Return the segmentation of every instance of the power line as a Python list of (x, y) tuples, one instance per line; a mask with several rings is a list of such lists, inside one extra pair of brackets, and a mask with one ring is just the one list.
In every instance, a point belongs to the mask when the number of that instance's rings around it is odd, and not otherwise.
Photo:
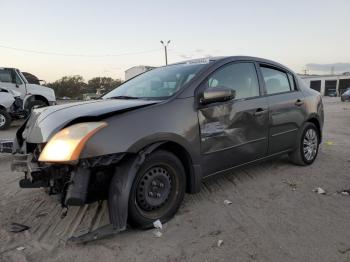
[(98, 54), (94, 55), (84, 54), (71, 54), (55, 52), (51, 52), (35, 50), (19, 48), (2, 45), (0, 45), (0, 48), (23, 52), (32, 53), (44, 55), (66, 56), (69, 57), (115, 57), (129, 55), (143, 54), (148, 53), (152, 53), (158, 51), (162, 50), (160, 49), (156, 49), (141, 51), (135, 52), (131, 52), (116, 54)]

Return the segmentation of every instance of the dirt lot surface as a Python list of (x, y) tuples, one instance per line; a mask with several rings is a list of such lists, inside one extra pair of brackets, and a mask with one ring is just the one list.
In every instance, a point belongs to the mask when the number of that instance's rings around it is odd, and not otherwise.
[[(42, 189), (20, 189), (17, 182), (23, 175), (10, 171), (10, 155), (0, 154), (0, 261), (85, 261), (251, 261), (350, 261), (350, 196), (340, 194), (336, 192), (350, 187), (350, 103), (342, 103), (336, 98), (326, 98), (325, 103), (326, 119), (323, 142), (317, 159), (313, 165), (306, 167), (300, 167), (290, 164), (287, 158), (282, 158), (254, 166), (238, 169), (230, 175), (222, 176), (205, 182), (201, 193), (187, 196), (176, 217), (164, 226), (162, 237), (156, 237), (153, 230), (143, 231), (130, 229), (113, 237), (83, 245), (66, 244), (65, 240), (71, 235), (90, 230), (107, 223), (107, 212), (105, 202), (100, 208), (97, 204), (76, 208), (70, 208), (64, 220), (60, 218), (61, 207), (56, 200), (46, 195)], [(28, 231), (16, 234), (8, 232), (8, 227), (11, 222), (23, 223), (31, 227)], [(13, 137), (16, 126), (12, 130), (0, 133), (0, 138)], [(326, 196), (312, 192), (315, 187), (320, 187), (327, 191)], [(229, 205), (224, 204), (224, 200), (229, 200), (233, 203)], [(223, 240), (222, 246), (218, 247), (217, 240)]]

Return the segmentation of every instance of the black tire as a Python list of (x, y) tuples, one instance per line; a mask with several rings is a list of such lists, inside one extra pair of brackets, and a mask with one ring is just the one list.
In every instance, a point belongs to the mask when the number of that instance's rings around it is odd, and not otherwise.
[[(301, 129), (301, 131), (298, 136), (297, 143), (298, 143), (296, 149), (288, 155), (291, 161), (291, 162), (297, 165), (304, 166), (312, 164), (315, 160), (318, 154), (320, 140), (320, 136), (319, 132), (317, 128), (314, 124), (310, 122), (305, 122)], [(309, 143), (312, 144), (309, 151), (306, 144), (304, 147), (304, 142), (305, 138), (307, 140), (305, 143), (309, 141), (307, 137), (308, 132), (315, 135), (316, 142), (311, 142)], [(307, 150), (306, 154), (305, 150)]]
[[(130, 225), (145, 229), (153, 227), (153, 222), (158, 219), (163, 223), (165, 223), (173, 217), (179, 208), (184, 196), (186, 187), (186, 176), (184, 168), (180, 160), (173, 154), (167, 151), (159, 150), (151, 154), (147, 157), (137, 173), (131, 189), (129, 200), (128, 218)], [(153, 192), (152, 196), (148, 195)], [(159, 200), (158, 197), (158, 191), (159, 193)]]
[(45, 107), (49, 105), (45, 102), (41, 100), (33, 100), (35, 101), (31, 101), (27, 104), (26, 109), (29, 115), (31, 113), (34, 108)]
[(9, 128), (11, 124), (11, 122), (12, 120), (10, 115), (4, 110), (0, 110), (0, 130), (5, 130)]

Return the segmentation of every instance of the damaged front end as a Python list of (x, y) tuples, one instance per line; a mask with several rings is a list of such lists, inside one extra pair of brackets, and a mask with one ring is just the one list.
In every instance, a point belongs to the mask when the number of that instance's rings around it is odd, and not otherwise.
[(24, 173), (24, 178), (20, 180), (19, 184), (21, 188), (38, 188), (42, 187), (47, 189), (46, 192), (51, 195), (58, 195), (61, 203), (62, 207), (75, 206), (81, 206), (85, 204), (100, 200), (105, 200), (108, 196), (108, 186), (114, 173), (114, 166), (123, 159), (124, 154), (119, 154), (96, 157), (97, 158), (83, 159), (74, 165), (68, 164), (43, 163), (38, 161), (38, 153), (42, 145), (30, 145), (35, 147), (34, 151), (29, 151), (25, 154), (14, 154), (11, 167), (13, 171)]
[(139, 156), (132, 156), (124, 154), (114, 154), (85, 159), (80, 160), (73, 165), (69, 164), (45, 163), (38, 161), (41, 152), (44, 145), (38, 143), (37, 145), (24, 142), (26, 148), (25, 152), (14, 154), (11, 167), (13, 171), (24, 173), (24, 178), (20, 180), (19, 184), (21, 188), (45, 188), (47, 193), (51, 195), (57, 195), (60, 200), (63, 211), (70, 206), (82, 206), (94, 202), (108, 199), (110, 224), (83, 235), (73, 237), (68, 240), (77, 243), (82, 243), (94, 240), (110, 235), (115, 234), (126, 229), (127, 223), (128, 199), (133, 179), (139, 165), (135, 164), (129, 165), (130, 162), (141, 163)]
[[(74, 128), (78, 128), (80, 134), (85, 132), (81, 130), (83, 123), (75, 124), (63, 129), (50, 138), (48, 142), (38, 143), (29, 142), (27, 137), (35, 122), (35, 114), (17, 131), (17, 138), (13, 144), (13, 153), (12, 170), (18, 172), (24, 172), (24, 178), (20, 180), (19, 184), (21, 188), (45, 188), (47, 193), (51, 195), (57, 195), (60, 200), (62, 207), (62, 216), (69, 206), (80, 206), (97, 201), (108, 200), (108, 204), (110, 224), (83, 235), (71, 238), (70, 240), (76, 243), (80, 243), (98, 239), (110, 235), (115, 234), (126, 229), (127, 225), (128, 201), (131, 188), (134, 178), (139, 167), (145, 158), (146, 151), (138, 154), (124, 153), (118, 153), (86, 158), (80, 158), (76, 151), (72, 149), (72, 154), (68, 154), (65, 146), (73, 145), (74, 149), (84, 147), (79, 143), (74, 144), (76, 139), (80, 141), (85, 141), (76, 135)], [(67, 133), (67, 129), (70, 132), (72, 140), (66, 139), (67, 144), (61, 144), (65, 141), (61, 135)], [(60, 148), (56, 148), (53, 141), (60, 144)], [(61, 158), (65, 155), (71, 159), (70, 160)], [(50, 152), (44, 151), (51, 147)], [(59, 161), (55, 162), (55, 156)]]
[(23, 125), (18, 129), (13, 146), (13, 155), (12, 170), (24, 173), (24, 177), (20, 182), (20, 188), (46, 188), (47, 194), (58, 195), (63, 209), (72, 206), (80, 206), (100, 200), (108, 200), (110, 221), (111, 225), (100, 229), (72, 239), (76, 242), (85, 242), (125, 230), (127, 225), (128, 203), (131, 187), (137, 170), (144, 159), (144, 153), (117, 152), (103, 155), (97, 154), (96, 147), (89, 147), (89, 154), (84, 157), (85, 144), (100, 130), (108, 127), (108, 117), (121, 113), (154, 104), (150, 101), (123, 101), (95, 101), (35, 109)]

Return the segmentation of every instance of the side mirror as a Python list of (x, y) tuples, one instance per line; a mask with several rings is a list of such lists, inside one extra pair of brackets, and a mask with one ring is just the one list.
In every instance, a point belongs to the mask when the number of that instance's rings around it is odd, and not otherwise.
[(202, 95), (200, 99), (200, 103), (204, 105), (205, 104), (213, 103), (218, 102), (222, 102), (234, 99), (236, 91), (225, 87), (217, 87), (213, 90), (205, 90)]

